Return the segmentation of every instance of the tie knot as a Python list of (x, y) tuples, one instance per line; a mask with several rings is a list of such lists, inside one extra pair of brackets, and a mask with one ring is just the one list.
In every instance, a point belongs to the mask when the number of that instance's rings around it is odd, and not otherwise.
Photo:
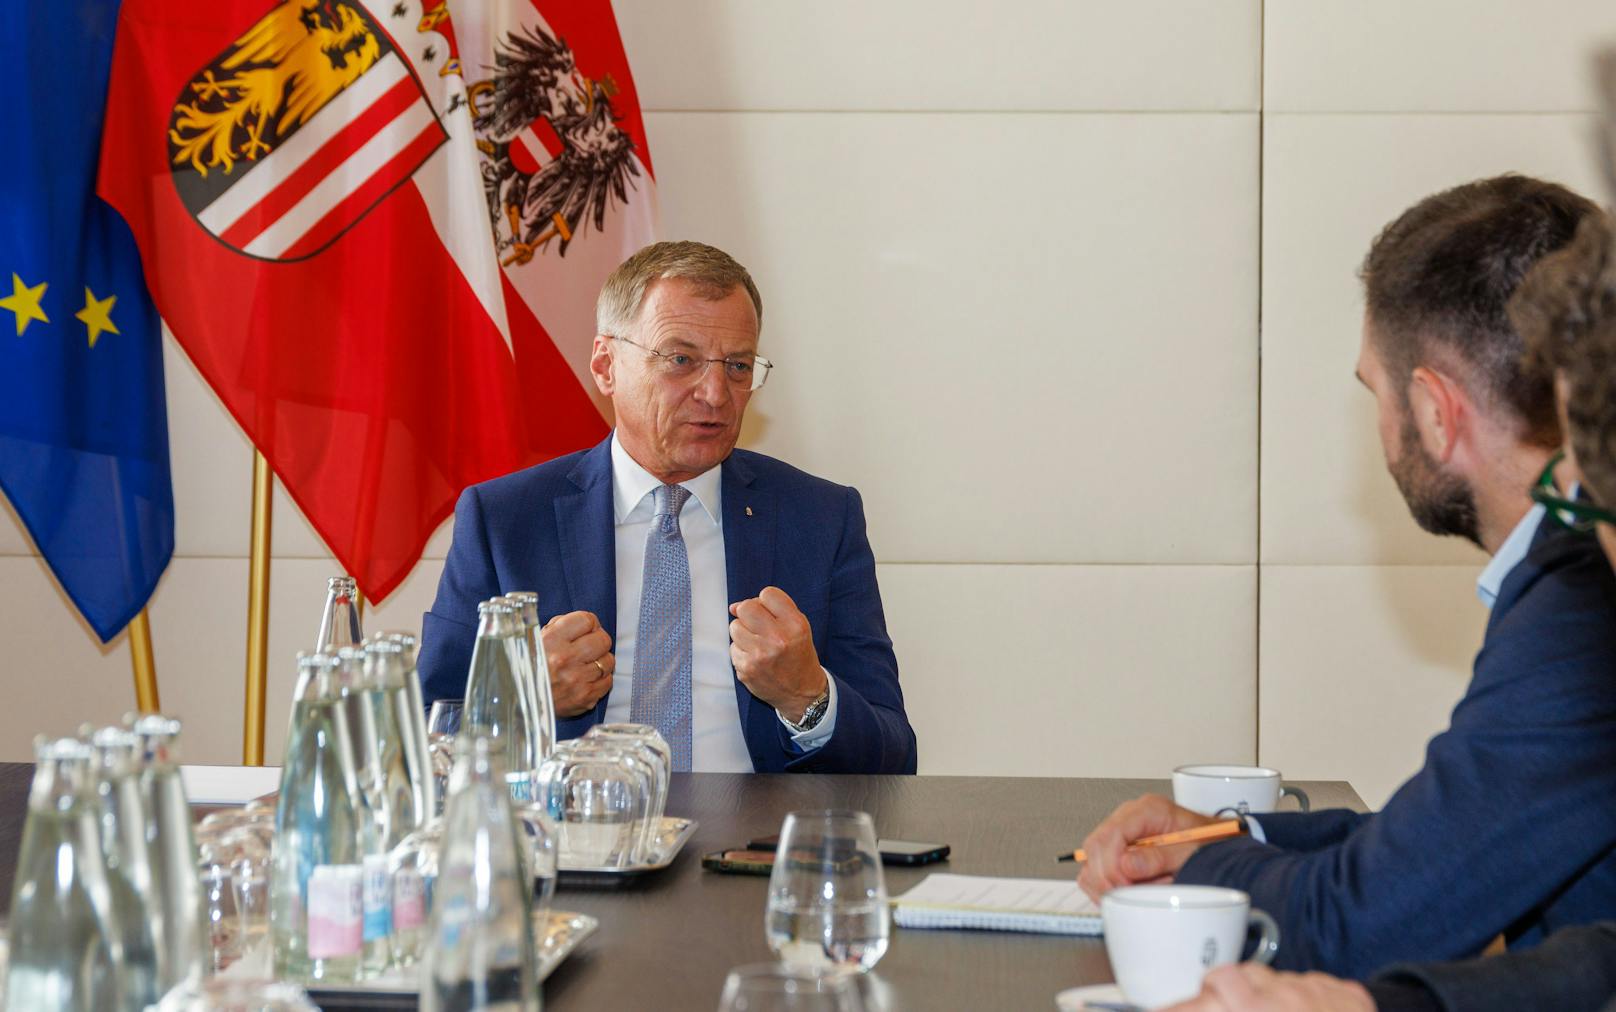
[(655, 515), (658, 518), (671, 516), (677, 518), (683, 506), (691, 495), (691, 491), (681, 485), (669, 485), (665, 484), (658, 487), (654, 492)]

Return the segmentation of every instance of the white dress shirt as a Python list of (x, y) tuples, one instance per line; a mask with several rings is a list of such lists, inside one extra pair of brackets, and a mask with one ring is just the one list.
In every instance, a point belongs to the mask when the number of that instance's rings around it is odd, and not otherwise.
[[(679, 521), (689, 563), (692, 619), (692, 770), (708, 772), (751, 772), (753, 767), (739, 718), (734, 669), (730, 657), (727, 569), (722, 525), (721, 469), (716, 467), (680, 484), (692, 493), (681, 509)], [(654, 516), (654, 491), (662, 483), (624, 451), (614, 431), (611, 444), (616, 564), (616, 667), (606, 713), (606, 722), (629, 721), (646, 541)], [(823, 745), (835, 730), (836, 688), (831, 678), (829, 707), (818, 725), (808, 731), (791, 735), (793, 743), (804, 752)]]
[(1546, 514), (1545, 506), (1536, 503), (1516, 525), (1478, 577), (1477, 594), (1482, 603), (1490, 609), (1494, 606), (1503, 582), (1506, 578), (1526, 556), (1536, 533)]

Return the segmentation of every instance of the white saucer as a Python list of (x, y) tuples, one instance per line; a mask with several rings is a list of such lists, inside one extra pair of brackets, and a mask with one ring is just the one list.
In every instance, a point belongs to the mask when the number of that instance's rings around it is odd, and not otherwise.
[(1066, 989), (1055, 996), (1056, 1007), (1062, 1012), (1084, 1012), (1097, 1006), (1106, 1007), (1131, 1007), (1116, 984), (1103, 984)]

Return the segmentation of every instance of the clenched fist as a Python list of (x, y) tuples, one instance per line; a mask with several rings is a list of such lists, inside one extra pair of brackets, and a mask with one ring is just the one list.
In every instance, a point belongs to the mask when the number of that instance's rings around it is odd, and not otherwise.
[(773, 707), (790, 722), (799, 722), (809, 705), (828, 689), (828, 677), (819, 664), (808, 621), (785, 592), (773, 586), (764, 588), (758, 597), (730, 605), (731, 658), (738, 678), (754, 696)]
[(558, 718), (575, 717), (591, 710), (611, 689), (616, 657), (611, 652), (612, 641), (594, 614), (582, 610), (554, 617), (541, 631), (547, 660), (553, 700)]

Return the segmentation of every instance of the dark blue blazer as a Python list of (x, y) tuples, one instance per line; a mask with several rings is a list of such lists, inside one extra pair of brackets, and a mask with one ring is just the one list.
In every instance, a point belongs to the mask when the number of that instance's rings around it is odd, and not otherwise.
[(1424, 766), (1374, 816), (1342, 811), (1258, 816), (1269, 843), (1241, 838), (1204, 847), (1181, 868), (1179, 881), (1239, 887), (1278, 921), (1283, 935), (1275, 965), (1292, 970), (1314, 969), (1360, 979), (1395, 961), (1450, 959), (1474, 955), (1501, 932), (1511, 948), (1531, 946), (1559, 927), (1616, 917), (1616, 577), (1593, 538), (1567, 531), (1544, 519), (1526, 556), (1503, 581), (1466, 693), (1453, 710), (1450, 727), (1429, 742)]
[(1453, 962), (1395, 965), (1367, 983), (1377, 1012), (1520, 1012), (1524, 1010), (1552, 1010), (1556, 1012), (1616, 1012), (1616, 922), (1604, 922), (1559, 930), (1542, 945), (1525, 951)]
[[(822, 747), (803, 754), (772, 709), (735, 681), (737, 713), (756, 772), (915, 773), (917, 743), (905, 712), (894, 653), (886, 628), (860, 497), (854, 489), (833, 484), (761, 454), (736, 449), (721, 467), (721, 493), (729, 602), (750, 599), (771, 584), (788, 593), (810, 622), (820, 663), (836, 680), (839, 700), (835, 731)], [(537, 591), (542, 620), (577, 610), (592, 612), (615, 642), (616, 601), (613, 489), (609, 438), (595, 447), (467, 488), (457, 503), (453, 539), (434, 604), (424, 617), (419, 665), (425, 699), (462, 697), (475, 637), (478, 602), (509, 591)], [(557, 722), (560, 738), (576, 737), (605, 717), (607, 697), (592, 712)]]

